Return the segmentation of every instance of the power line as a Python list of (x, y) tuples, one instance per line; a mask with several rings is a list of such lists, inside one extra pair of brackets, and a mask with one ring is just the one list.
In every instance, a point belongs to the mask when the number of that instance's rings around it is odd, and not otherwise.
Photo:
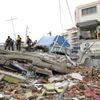
[[(60, 21), (61, 29), (63, 29), (63, 27), (61, 15), (61, 5), (60, 0), (59, 1), (59, 5), (60, 17)], [(53, 45), (50, 51), (51, 52), (52, 52), (59, 38), (59, 34), (57, 37), (56, 35), (56, 40), (55, 40)]]
[(59, 1), (59, 9), (60, 15), (60, 19), (61, 31), (63, 30), (62, 18), (61, 9), (61, 4), (60, 0)]
[(68, 8), (69, 14), (73, 25), (74, 27), (74, 23), (71, 13), (68, 2), (68, 0), (66, 0), (66, 4)]

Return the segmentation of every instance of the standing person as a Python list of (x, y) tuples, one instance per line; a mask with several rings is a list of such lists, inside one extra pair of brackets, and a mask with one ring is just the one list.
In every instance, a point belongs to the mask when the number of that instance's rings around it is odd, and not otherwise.
[(27, 48), (30, 53), (31, 50), (32, 40), (28, 37), (30, 36), (27, 36), (27, 38), (26, 42), (28, 47)]
[(5, 51), (6, 49), (10, 50), (10, 48), (11, 44), (10, 46), (12, 39), (9, 37), (11, 36), (8, 36), (5, 42)]
[(36, 45), (37, 41), (36, 39), (32, 44), (33, 47)]
[(16, 41), (16, 48), (19, 52), (21, 49), (21, 39), (20, 35), (18, 35)]
[(100, 28), (98, 34), (98, 39), (100, 39)]
[(10, 46), (12, 50), (13, 52), (14, 50), (14, 41), (15, 40), (11, 39)]

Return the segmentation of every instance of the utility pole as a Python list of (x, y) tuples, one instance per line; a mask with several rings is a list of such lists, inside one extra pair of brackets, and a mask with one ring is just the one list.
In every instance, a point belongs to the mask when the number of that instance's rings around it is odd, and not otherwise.
[(11, 21), (12, 22), (12, 26), (15, 39), (16, 42), (16, 35), (14, 26), (14, 22), (13, 21), (18, 18), (14, 18), (10, 17), (12, 18), (5, 21)]
[(27, 24), (26, 28), (26, 32), (25, 39), (25, 43), (27, 41), (27, 37), (29, 28)]
[(26, 29), (26, 36), (27, 36), (29, 28), (27, 24)]

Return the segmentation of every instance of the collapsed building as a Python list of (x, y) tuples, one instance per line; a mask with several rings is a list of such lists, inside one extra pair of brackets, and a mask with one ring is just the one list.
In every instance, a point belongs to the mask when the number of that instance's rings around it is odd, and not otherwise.
[[(100, 83), (100, 66), (94, 66), (92, 63), (90, 67), (86, 67), (83, 63), (86, 59), (84, 58), (90, 57), (94, 57), (92, 56), (94, 55), (90, 56), (91, 51), (93, 51), (92, 53), (95, 54), (99, 52), (99, 49), (95, 52), (94, 50), (97, 48), (92, 48), (97, 41), (93, 43), (93, 39), (91, 44), (89, 41), (91, 40), (88, 40), (88, 45), (87, 44), (87, 39), (83, 40), (83, 38), (80, 39), (83, 41), (80, 50), (84, 51), (80, 54), (80, 59), (79, 57), (78, 62), (74, 61), (70, 58), (69, 53), (59, 51), (59, 50), (63, 50), (63, 51), (67, 48), (64, 45), (66, 42), (61, 39), (60, 44), (58, 40), (60, 36), (53, 37), (53, 39), (50, 35), (50, 37), (52, 41), (47, 42), (48, 38), (43, 37), (41, 41), (38, 42), (35, 49), (41, 49), (46, 52), (39, 52), (42, 50), (31, 52), (27, 52), (23, 51), (21, 52), (0, 50), (0, 99), (3, 100), (3, 99), (10, 100), (93, 100), (100, 100), (100, 87), (99, 89)], [(96, 20), (90, 20), (92, 21), (80, 22), (82, 23), (77, 23), (77, 27), (83, 30), (79, 30), (79, 32), (84, 30), (85, 31), (93, 29), (99, 27), (99, 22)], [(93, 9), (94, 12), (96, 8), (95, 4), (99, 5), (99, 0), (98, 3), (93, 3), (93, 8), (89, 3), (89, 8), (85, 7), (87, 8), (81, 11), (84, 13), (86, 9)], [(94, 62), (91, 60), (90, 58), (91, 62)], [(64, 53), (63, 55), (61, 54)], [(89, 60), (88, 63), (90, 62)]]

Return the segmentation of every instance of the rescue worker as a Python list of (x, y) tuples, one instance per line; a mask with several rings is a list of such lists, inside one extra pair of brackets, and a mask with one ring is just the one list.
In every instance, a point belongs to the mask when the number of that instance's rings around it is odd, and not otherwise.
[(11, 39), (10, 46), (12, 50), (13, 52), (14, 50), (14, 41), (15, 40)]
[(27, 50), (30, 52), (31, 51), (32, 41), (29, 37), (28, 35), (27, 37), (27, 41), (26, 39), (27, 46)]
[(8, 36), (5, 42), (5, 51), (6, 49), (10, 50), (12, 38), (11, 40), (10, 36)]
[(21, 49), (21, 39), (20, 35), (18, 35), (16, 41), (16, 48), (19, 52)]
[(35, 40), (32, 44), (32, 45), (34, 48), (37, 42), (37, 40)]

